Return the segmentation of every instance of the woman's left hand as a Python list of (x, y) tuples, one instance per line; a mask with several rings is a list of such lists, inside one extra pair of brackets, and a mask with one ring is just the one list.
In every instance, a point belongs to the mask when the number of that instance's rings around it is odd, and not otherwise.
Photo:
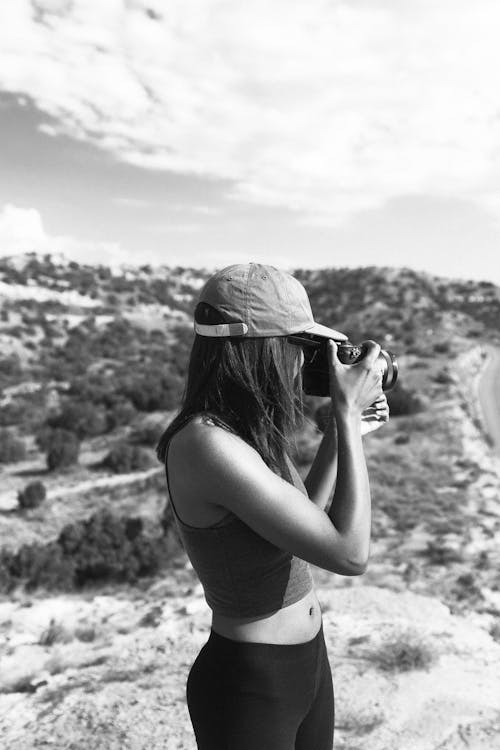
[(361, 419), (361, 434), (364, 435), (378, 429), (389, 421), (389, 408), (386, 395), (382, 394), (372, 405), (362, 412)]

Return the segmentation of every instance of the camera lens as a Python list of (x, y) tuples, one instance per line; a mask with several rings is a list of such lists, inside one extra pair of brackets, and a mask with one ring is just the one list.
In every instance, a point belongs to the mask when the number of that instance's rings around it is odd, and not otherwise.
[(382, 387), (384, 391), (388, 391), (395, 387), (398, 375), (398, 367), (396, 359), (392, 353), (385, 350), (381, 350), (377, 361), (381, 361), (382, 367)]

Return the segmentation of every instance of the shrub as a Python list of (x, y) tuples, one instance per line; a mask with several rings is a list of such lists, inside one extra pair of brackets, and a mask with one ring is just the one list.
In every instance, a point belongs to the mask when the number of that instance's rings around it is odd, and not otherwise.
[(21, 361), (18, 354), (14, 353), (0, 358), (0, 376), (5, 376), (10, 379), (14, 379), (18, 378), (22, 373)]
[(53, 471), (57, 469), (69, 466), (77, 462), (80, 448), (80, 443), (75, 433), (62, 429), (55, 429), (52, 433), (49, 439), (46, 460), (49, 471)]
[(455, 382), (453, 376), (446, 370), (440, 370), (434, 375), (432, 379), (435, 383), (440, 384), (446, 385), (447, 384), (451, 384)]
[(105, 414), (102, 409), (98, 409), (95, 404), (90, 401), (83, 401), (67, 400), (63, 405), (60, 412), (47, 420), (47, 424), (53, 428), (60, 428), (74, 433), (81, 439), (87, 436), (94, 436), (106, 432), (107, 428), (107, 419)]
[(19, 400), (13, 400), (4, 405), (0, 410), (0, 425), (5, 427), (9, 426), (18, 425), (23, 419), (25, 412), (24, 405), (19, 402)]
[(153, 538), (145, 535), (142, 520), (138, 518), (120, 518), (102, 509), (87, 520), (67, 525), (56, 540), (45, 545), (37, 544), (25, 545), (16, 552), (0, 551), (0, 593), (9, 593), (15, 586), (24, 585), (28, 591), (42, 587), (48, 590), (73, 590), (98, 582), (135, 582), (139, 577), (155, 575), (167, 565), (172, 556), (172, 549), (168, 542), (168, 528), (161, 524), (164, 534)]
[(500, 643), (500, 622), (495, 622), (490, 626), (489, 631), (489, 633), (492, 638), (499, 643)]
[(84, 625), (76, 628), (74, 634), (77, 639), (82, 642), (93, 642), (96, 638), (96, 631), (94, 627), (89, 625)]
[(144, 534), (142, 520), (118, 518), (107, 511), (100, 511), (88, 520), (67, 526), (61, 533), (58, 542), (66, 555), (70, 556), (74, 566), (74, 585), (80, 587), (87, 583), (100, 580), (119, 581), (135, 581), (137, 577), (156, 573), (167, 556), (163, 539), (149, 539)]
[(464, 602), (473, 607), (478, 605), (484, 598), (480, 587), (475, 583), (475, 579), (473, 573), (464, 573), (457, 577), (454, 584), (451, 589), (451, 593), (458, 602)]
[(314, 413), (314, 417), (316, 425), (319, 431), (323, 433), (326, 431), (328, 425), (331, 408), (330, 402), (325, 402), (316, 409)]
[(413, 669), (427, 669), (436, 661), (436, 653), (431, 644), (425, 641), (415, 629), (409, 627), (399, 633), (386, 639), (379, 648), (371, 652), (369, 658), (375, 663), (377, 667), (385, 671), (396, 672), (409, 671)]
[(119, 398), (112, 403), (109, 407), (106, 414), (107, 422), (107, 430), (109, 431), (118, 426), (129, 424), (136, 415), (136, 411), (133, 405), (127, 399)]
[(155, 446), (158, 442), (161, 435), (164, 429), (163, 425), (151, 423), (146, 423), (136, 428), (130, 436), (131, 441), (135, 443), (148, 445), (149, 446)]
[(42, 503), (46, 496), (46, 489), (43, 483), (38, 480), (36, 480), (26, 485), (24, 489), (18, 493), (18, 504), (23, 509), (29, 509), (38, 507)]
[(55, 429), (51, 427), (46, 423), (41, 424), (35, 432), (35, 443), (40, 450), (44, 452), (48, 450), (54, 430)]
[(150, 468), (154, 463), (152, 455), (142, 448), (125, 443), (121, 443), (114, 446), (103, 460), (102, 465), (115, 473), (127, 473), (133, 471)]
[(42, 633), (39, 640), (39, 645), (49, 647), (57, 643), (66, 643), (71, 640), (71, 636), (67, 629), (61, 624), (57, 622), (53, 617), (50, 621), (49, 626)]
[(161, 624), (163, 617), (163, 607), (159, 605), (155, 605), (140, 619), (139, 624), (140, 627), (157, 627)]
[(17, 439), (8, 429), (0, 429), (0, 463), (7, 463), (20, 461), (26, 458), (26, 447), (24, 441)]
[(451, 350), (451, 345), (449, 340), (445, 340), (441, 341), (438, 341), (433, 344), (433, 348), (434, 352), (439, 353), (449, 353)]
[(436, 538), (438, 539), (428, 541), (424, 553), (429, 559), (429, 563), (432, 565), (447, 565), (453, 562), (461, 562), (462, 558), (459, 552), (451, 547), (447, 546), (441, 538)]
[(409, 434), (405, 432), (401, 432), (396, 435), (394, 439), (395, 444), (407, 444), (410, 440), (410, 436)]
[(408, 390), (399, 383), (398, 383), (392, 391), (388, 391), (386, 394), (391, 416), (411, 415), (422, 411), (424, 407), (423, 403), (420, 397)]
[(0, 693), (34, 693), (37, 689), (36, 679), (34, 673), (28, 673), (30, 674), (23, 675), (14, 680), (0, 689)]

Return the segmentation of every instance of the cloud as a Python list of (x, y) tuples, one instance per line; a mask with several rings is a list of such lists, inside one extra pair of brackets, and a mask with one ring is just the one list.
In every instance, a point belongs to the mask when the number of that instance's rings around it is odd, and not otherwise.
[(308, 222), (339, 225), (356, 212), (381, 206), (394, 197), (411, 194), (465, 198), (496, 212), (500, 178), (499, 90), (500, 48), (497, 37), (500, 8), (495, 0), (416, 0), (412, 4), (383, 0), (309, 0), (308, 4), (292, 0), (252, 0), (172, 0), (168, 4), (155, 0), (105, 0), (38, 0), (35, 13), (29, 0), (11, 0), (0, 5), (0, 87), (31, 97), (51, 119), (40, 127), (53, 136), (63, 133), (96, 143), (120, 159), (150, 169), (163, 169), (230, 180), (235, 186), (230, 196), (238, 200), (294, 209)]
[(151, 202), (148, 200), (130, 197), (128, 196), (116, 196), (112, 198), (113, 202), (118, 205), (122, 205), (128, 208), (137, 209), (146, 208), (150, 206)]
[(133, 258), (125, 253), (118, 243), (94, 242), (86, 242), (70, 236), (50, 236), (44, 228), (41, 215), (36, 209), (20, 207), (10, 204), (5, 204), (0, 212), (0, 255), (14, 255), (32, 251), (40, 253), (62, 254), (68, 258), (83, 263), (105, 264), (111, 266), (118, 266), (124, 262), (133, 262)]

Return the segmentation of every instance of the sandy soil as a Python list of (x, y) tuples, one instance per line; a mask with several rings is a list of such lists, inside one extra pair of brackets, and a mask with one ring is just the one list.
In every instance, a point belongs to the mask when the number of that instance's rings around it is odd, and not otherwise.
[[(80, 750), (160, 750), (194, 750), (195, 746), (184, 696), (186, 678), (191, 664), (208, 635), (210, 614), (190, 566), (181, 566), (145, 591), (124, 589), (94, 596), (71, 595), (44, 599), (24, 599), (0, 604), (0, 621), (2, 664), (0, 680), (0, 732), (5, 750), (26, 750), (37, 747)], [(472, 748), (494, 750), (500, 747), (500, 708), (498, 701), (500, 682), (500, 646), (475, 617), (456, 617), (438, 600), (407, 592), (397, 593), (334, 576), (329, 586), (318, 586), (336, 698), (336, 750), (426, 750)]]

